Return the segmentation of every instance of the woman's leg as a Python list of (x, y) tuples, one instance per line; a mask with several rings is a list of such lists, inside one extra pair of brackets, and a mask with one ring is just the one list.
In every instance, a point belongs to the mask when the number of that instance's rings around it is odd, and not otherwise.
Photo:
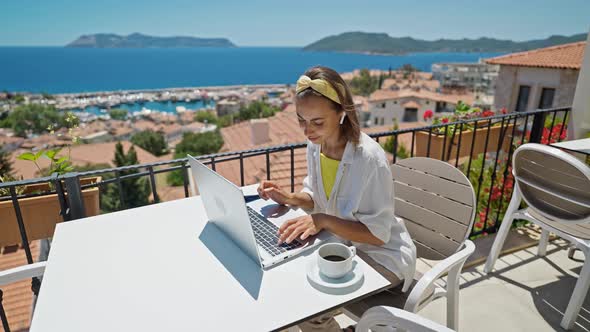
[[(392, 293), (384, 291), (359, 301), (355, 302), (344, 307), (346, 311), (357, 317), (350, 317), (353, 318), (360, 318), (364, 312), (374, 306), (383, 305), (397, 306), (396, 299)], [(403, 285), (403, 282), (394, 273), (375, 261), (365, 253), (359, 250), (356, 254), (360, 257), (370, 266), (378, 272), (391, 283), (391, 288)], [(403, 306), (403, 299), (401, 305)]]
[(341, 332), (341, 328), (334, 318), (337, 312), (333, 311), (315, 317), (298, 325), (302, 332), (318, 332), (322, 331), (335, 332)]

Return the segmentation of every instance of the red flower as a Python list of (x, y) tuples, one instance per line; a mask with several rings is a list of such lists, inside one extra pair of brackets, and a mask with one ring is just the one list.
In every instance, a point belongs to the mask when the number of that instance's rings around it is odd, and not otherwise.
[(482, 114), (483, 117), (489, 117), (494, 115), (495, 113), (493, 111), (489, 110), (485, 110)]
[(449, 119), (445, 117), (444, 116), (441, 120), (442, 123), (448, 123), (449, 121)]
[(500, 110), (501, 114), (507, 114), (508, 112), (506, 108), (503, 108)]
[(432, 118), (434, 114), (432, 110), (426, 110), (423, 115), (423, 117), (425, 121)]

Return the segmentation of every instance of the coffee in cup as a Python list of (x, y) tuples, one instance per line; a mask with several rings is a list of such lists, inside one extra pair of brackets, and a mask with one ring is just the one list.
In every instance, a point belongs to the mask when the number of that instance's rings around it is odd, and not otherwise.
[(340, 243), (329, 243), (321, 246), (318, 251), (318, 265), (320, 273), (329, 278), (341, 278), (350, 272), (353, 268), (353, 259), (356, 254), (356, 248), (353, 246), (349, 247)]

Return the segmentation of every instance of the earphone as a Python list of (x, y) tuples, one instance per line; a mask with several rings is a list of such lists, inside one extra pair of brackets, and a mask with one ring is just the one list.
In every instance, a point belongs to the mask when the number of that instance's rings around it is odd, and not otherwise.
[(340, 120), (340, 125), (342, 125), (346, 116), (346, 113), (344, 112)]

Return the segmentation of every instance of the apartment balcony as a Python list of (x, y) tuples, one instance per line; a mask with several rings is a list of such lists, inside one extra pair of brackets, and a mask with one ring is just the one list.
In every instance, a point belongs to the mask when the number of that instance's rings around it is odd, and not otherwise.
[[(567, 257), (567, 243), (557, 238), (552, 242), (545, 257), (537, 257), (534, 246), (539, 235), (535, 228), (524, 226), (511, 232), (505, 248), (509, 252), (498, 261), (495, 273), (483, 275), (481, 265), (487, 256), (512, 194), (510, 167), (514, 149), (525, 141), (549, 144), (565, 139), (567, 120), (571, 107), (517, 113), (511, 113), (432, 126), (389, 131), (371, 134), (373, 138), (384, 145), (392, 164), (403, 158), (422, 156), (443, 160), (460, 169), (470, 180), (476, 193), (477, 211), (471, 234), (478, 248), (462, 273), (460, 320), (461, 329), (465, 331), (549, 331), (557, 329), (583, 262), (582, 254), (577, 252), (572, 259)], [(157, 204), (163, 201), (163, 187), (161, 179), (172, 172), (181, 172), (183, 197), (195, 195), (189, 174), (187, 158), (54, 176), (0, 184), (4, 196), (1, 200), (0, 241), (0, 270), (46, 259), (48, 240), (57, 221), (69, 222), (88, 216), (105, 212), (105, 200), (120, 210), (139, 206), (126, 193), (125, 187), (140, 178), (150, 191), (146, 204)], [(292, 191), (298, 191), (306, 174), (305, 142), (266, 148), (222, 153), (197, 157), (240, 187), (265, 179), (275, 180)], [(39, 291), (39, 280), (27, 281), (3, 286), (0, 296), (0, 313), (5, 330), (19, 331), (28, 329), (35, 294)], [(590, 307), (586, 300), (573, 331), (588, 331), (590, 327)], [(444, 324), (444, 306), (436, 301), (420, 313)], [(52, 206), (45, 213), (30, 202), (44, 198)], [(345, 327), (348, 319), (341, 315), (337, 317)], [(421, 260), (419, 269), (427, 267), (430, 262)], [(56, 213), (52, 220), (46, 216)]]

